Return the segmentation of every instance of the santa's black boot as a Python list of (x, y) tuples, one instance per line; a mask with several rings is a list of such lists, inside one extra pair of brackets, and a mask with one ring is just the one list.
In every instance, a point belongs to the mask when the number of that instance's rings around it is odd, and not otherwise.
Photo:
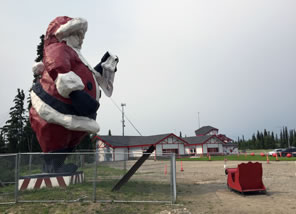
[(44, 154), (43, 158), (44, 160), (43, 167), (42, 169), (43, 173), (54, 173), (54, 169), (52, 156), (51, 154)]
[(44, 159), (43, 172), (48, 173), (75, 173), (78, 167), (74, 164), (70, 163), (68, 164), (64, 164), (66, 158), (68, 154), (58, 154), (59, 153), (67, 153), (73, 151), (73, 148), (69, 148), (71, 149), (65, 149), (52, 152), (57, 154), (48, 154), (44, 155)]

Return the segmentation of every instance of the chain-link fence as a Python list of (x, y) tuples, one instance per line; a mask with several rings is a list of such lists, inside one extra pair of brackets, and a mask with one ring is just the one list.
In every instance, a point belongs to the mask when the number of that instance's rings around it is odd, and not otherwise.
[[(20, 202), (76, 202), (80, 201), (107, 202), (153, 202), (174, 203), (176, 200), (176, 185), (175, 154), (148, 158), (137, 170), (131, 170), (138, 163), (141, 156), (130, 159), (119, 161), (113, 161), (112, 158), (101, 158), (101, 157), (111, 155), (104, 153), (85, 152), (81, 153), (23, 153), (0, 156), (0, 203), (4, 204)], [(128, 173), (129, 179), (122, 179)], [(120, 186), (115, 191), (115, 185)], [(130, 157), (125, 154), (124, 157)]]
[(7, 155), (0, 155), (0, 204), (5, 203), (13, 203), (17, 200), (15, 200), (16, 196), (16, 190), (17, 190), (15, 186), (18, 169), (17, 171), (17, 155), (15, 154), (9, 154)]

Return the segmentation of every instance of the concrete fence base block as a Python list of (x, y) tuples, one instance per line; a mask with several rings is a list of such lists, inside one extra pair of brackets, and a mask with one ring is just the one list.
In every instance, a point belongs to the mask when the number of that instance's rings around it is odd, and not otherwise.
[(66, 187), (70, 185), (70, 184), (74, 184), (83, 183), (84, 179), (84, 174), (81, 170), (77, 172), (73, 173), (47, 173), (31, 175), (27, 176), (23, 176), (19, 178), (18, 183), (19, 190), (24, 190), (39, 189), (43, 188), (60, 187)]

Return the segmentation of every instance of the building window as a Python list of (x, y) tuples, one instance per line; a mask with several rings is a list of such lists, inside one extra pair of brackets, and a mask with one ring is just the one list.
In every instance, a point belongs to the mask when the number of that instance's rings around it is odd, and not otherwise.
[(196, 148), (190, 148), (190, 154), (196, 154)]

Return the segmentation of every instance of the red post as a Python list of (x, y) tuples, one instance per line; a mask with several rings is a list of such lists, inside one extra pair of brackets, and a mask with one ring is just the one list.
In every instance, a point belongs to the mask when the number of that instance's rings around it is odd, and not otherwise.
[(224, 158), (224, 169), (228, 168), (227, 167), (227, 160), (228, 159)]
[(266, 156), (267, 160), (267, 164), (269, 164), (269, 158), (268, 153)]

